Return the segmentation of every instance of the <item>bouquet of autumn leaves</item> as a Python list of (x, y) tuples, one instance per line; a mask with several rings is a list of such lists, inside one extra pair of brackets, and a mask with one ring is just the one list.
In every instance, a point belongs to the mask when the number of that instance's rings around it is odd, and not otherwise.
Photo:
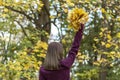
[(73, 28), (75, 31), (79, 30), (81, 28), (80, 24), (85, 24), (88, 20), (89, 16), (88, 18), (88, 13), (84, 11), (84, 10), (80, 8), (81, 9), (77, 8), (75, 8), (68, 13), (68, 18), (67, 18), (69, 23), (69, 27)]

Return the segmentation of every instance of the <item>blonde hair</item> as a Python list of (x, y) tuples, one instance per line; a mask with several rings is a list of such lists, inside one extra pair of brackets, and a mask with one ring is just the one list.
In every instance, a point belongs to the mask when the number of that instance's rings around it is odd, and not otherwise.
[(48, 48), (45, 60), (44, 59), (44, 64), (43, 65), (45, 69), (50, 70), (58, 70), (59, 69), (60, 61), (63, 57), (63, 48), (62, 44), (61, 44), (58, 42), (51, 42), (48, 46)]

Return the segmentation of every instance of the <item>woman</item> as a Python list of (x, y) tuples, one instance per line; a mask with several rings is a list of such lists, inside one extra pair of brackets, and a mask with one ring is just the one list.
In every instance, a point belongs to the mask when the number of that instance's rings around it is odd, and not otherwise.
[(82, 37), (83, 30), (84, 26), (84, 24), (79, 25), (81, 26), (81, 30), (80, 28), (76, 33), (75, 38), (74, 36), (74, 40), (72, 44), (71, 48), (68, 53), (68, 55), (64, 60), (63, 57), (63, 48), (61, 44), (57, 42), (53, 42), (48, 45), (48, 48), (45, 60), (43, 64), (40, 68), (39, 75), (39, 80), (70, 80), (70, 69), (73, 63), (78, 52), (78, 51)]

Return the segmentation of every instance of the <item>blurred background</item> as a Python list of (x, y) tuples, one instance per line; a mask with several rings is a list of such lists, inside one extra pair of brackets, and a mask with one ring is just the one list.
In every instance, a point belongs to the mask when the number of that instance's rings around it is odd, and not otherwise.
[(68, 24), (67, 19), (68, 12), (72, 9), (76, 7), (84, 9), (89, 15), (89, 19), (88, 23), (85, 24), (85, 27), (83, 37), (81, 44), (80, 50), (78, 54), (75, 62), (71, 70), (71, 80), (120, 80), (120, 10), (120, 0), (0, 0), (0, 80), (38, 80), (38, 76), (39, 68), (43, 61), (44, 61), (45, 55), (47, 48), (48, 43), (52, 42), (53, 41), (57, 41), (62, 43), (64, 48), (64, 52), (66, 55), (71, 45), (75, 32), (73, 29), (69, 28)]

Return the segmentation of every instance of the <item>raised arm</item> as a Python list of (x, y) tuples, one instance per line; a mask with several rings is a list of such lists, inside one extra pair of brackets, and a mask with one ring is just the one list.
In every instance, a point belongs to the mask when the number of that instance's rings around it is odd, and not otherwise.
[(78, 52), (78, 51), (82, 37), (83, 30), (84, 26), (84, 24), (81, 24), (81, 29), (79, 29), (76, 33), (75, 38), (74, 36), (74, 41), (73, 42), (70, 50), (68, 54), (67, 58), (65, 58), (65, 59), (61, 61), (61, 64), (65, 66), (66, 67), (70, 68), (72, 65)]

